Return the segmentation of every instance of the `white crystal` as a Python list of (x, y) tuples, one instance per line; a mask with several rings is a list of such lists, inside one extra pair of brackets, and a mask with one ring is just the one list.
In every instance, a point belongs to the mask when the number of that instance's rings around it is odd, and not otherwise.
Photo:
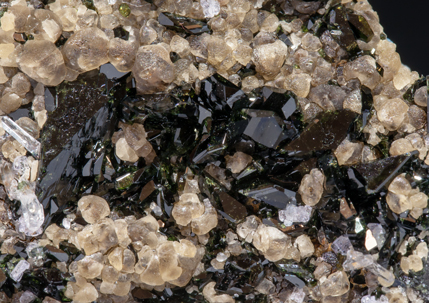
[(386, 233), (381, 224), (373, 223), (369, 223), (367, 226), (372, 233), (372, 234), (376, 241), (378, 249), (381, 250), (386, 240)]
[(342, 255), (347, 255), (347, 252), (351, 249), (353, 249), (352, 243), (350, 242), (349, 238), (344, 236), (339, 236), (332, 244), (332, 248), (336, 254), (340, 253)]
[(2, 116), (2, 125), (4, 130), (8, 133), (33, 155), (36, 159), (40, 159), (41, 147), (40, 142), (35, 139), (17, 124), (7, 116)]
[(11, 279), (12, 279), (16, 282), (19, 282), (22, 278), (23, 275), (25, 271), (26, 270), (30, 269), (30, 265), (27, 261), (23, 260), (22, 260), (18, 262), (18, 263), (12, 271), (10, 275)]
[(68, 218), (64, 218), (62, 222), (63, 227), (66, 229), (70, 229), (71, 225), (71, 220)]
[(288, 204), (285, 210), (280, 210), (279, 213), (279, 220), (283, 222), (286, 226), (290, 226), (294, 223), (306, 223), (310, 220), (312, 209), (312, 207), (307, 205), (303, 206), (297, 206), (290, 204)]
[(218, 14), (219, 14), (220, 10), (220, 5), (218, 1), (216, 0), (201, 0), (200, 3), (201, 6), (203, 10), (203, 12), (206, 18), (212, 18)]

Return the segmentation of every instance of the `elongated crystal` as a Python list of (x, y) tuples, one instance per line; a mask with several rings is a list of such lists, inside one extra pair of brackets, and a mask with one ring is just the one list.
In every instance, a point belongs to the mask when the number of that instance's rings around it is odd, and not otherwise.
[(6, 116), (2, 116), (2, 125), (5, 131), (9, 134), (29, 151), (36, 159), (40, 159), (41, 148), (41, 144), (11, 119)]

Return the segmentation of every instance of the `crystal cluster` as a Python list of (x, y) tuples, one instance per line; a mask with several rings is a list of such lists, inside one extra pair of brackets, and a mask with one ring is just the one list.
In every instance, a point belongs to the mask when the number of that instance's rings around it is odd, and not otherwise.
[[(122, 219), (109, 219), (110, 209), (106, 201), (100, 197), (91, 195), (82, 197), (77, 204), (83, 218), (88, 223), (85, 227), (75, 222), (69, 229), (59, 227), (55, 224), (49, 226), (39, 244), (45, 246), (51, 245), (58, 248), (60, 242), (65, 240), (84, 251), (86, 256), (82, 259), (71, 263), (68, 270), (74, 275), (76, 282), (69, 282), (65, 294), (75, 302), (87, 303), (105, 298), (111, 295), (122, 297), (127, 296), (131, 288), (140, 287), (161, 290), (165, 288), (166, 283), (182, 287), (186, 286), (199, 265), (204, 254), (204, 247), (191, 240), (183, 239), (179, 241), (168, 241), (166, 236), (159, 232), (160, 224), (153, 216), (149, 215), (137, 220), (134, 216), (129, 216)], [(133, 250), (128, 249), (131, 244)]]
[(428, 227), (427, 192), (429, 139), (427, 133), (427, 81), (401, 63), (395, 44), (388, 39), (368, 1), (240, 0), (153, 1), (79, 0), (30, 1), (16, 0), (3, 3), (0, 9), (0, 115), (1, 179), (0, 194), (0, 237), (1, 243), (0, 302), (60, 301), (113, 303), (150, 301), (235, 302), (368, 302), (424, 302), (429, 300), (427, 255)]

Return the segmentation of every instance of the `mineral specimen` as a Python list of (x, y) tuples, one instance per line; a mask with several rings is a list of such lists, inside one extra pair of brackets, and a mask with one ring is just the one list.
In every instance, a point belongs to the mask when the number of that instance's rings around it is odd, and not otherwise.
[(368, 1), (241, 0), (151, 1), (84, 0), (28, 1), (5, 1), (0, 7), (0, 113), (3, 117), (0, 127), (0, 244), (0, 302), (138, 302), (142, 301), (237, 302), (428, 302), (427, 270), (428, 181), (427, 80), (403, 65), (395, 45), (386, 35)]

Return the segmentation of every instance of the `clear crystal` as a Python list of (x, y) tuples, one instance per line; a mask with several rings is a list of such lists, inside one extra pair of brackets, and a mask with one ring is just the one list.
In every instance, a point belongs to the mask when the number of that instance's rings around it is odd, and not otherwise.
[(30, 264), (25, 260), (20, 260), (13, 270), (10, 275), (11, 279), (12, 279), (16, 282), (19, 282), (22, 278), (23, 275), (25, 271), (26, 270), (30, 269)]
[(5, 131), (8, 133), (23, 146), (37, 159), (41, 158), (40, 157), (41, 149), (41, 144), (11, 119), (6, 116), (2, 116), (2, 125)]

